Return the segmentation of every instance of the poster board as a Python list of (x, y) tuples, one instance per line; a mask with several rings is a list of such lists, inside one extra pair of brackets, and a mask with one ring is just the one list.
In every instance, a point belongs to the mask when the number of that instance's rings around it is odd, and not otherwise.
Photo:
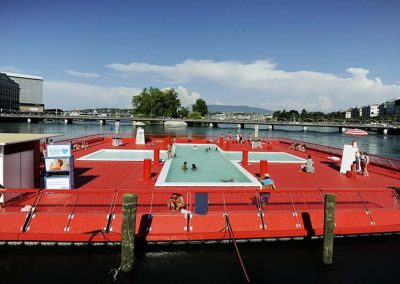
[(50, 158), (67, 157), (71, 157), (72, 155), (72, 151), (71, 144), (47, 144), (46, 147), (46, 157)]
[(71, 169), (71, 157), (59, 157), (57, 158), (45, 158), (45, 166), (46, 172), (53, 172), (68, 171), (68, 173)]
[(49, 177), (45, 177), (45, 185), (46, 189), (68, 189), (72, 188), (72, 184), (71, 177), (69, 176), (51, 176)]
[(259, 124), (255, 125), (255, 132), (254, 137), (257, 138), (258, 138), (259, 134), (259, 125), (257, 125)]
[(355, 154), (357, 150), (358, 152), (358, 148), (354, 147), (351, 145), (344, 145), (342, 156), (340, 171), (341, 173), (346, 174), (346, 172), (350, 170), (351, 168), (352, 163), (355, 161)]
[(140, 127), (137, 128), (136, 139), (136, 144), (139, 145), (143, 145), (145, 144), (145, 140), (144, 129)]

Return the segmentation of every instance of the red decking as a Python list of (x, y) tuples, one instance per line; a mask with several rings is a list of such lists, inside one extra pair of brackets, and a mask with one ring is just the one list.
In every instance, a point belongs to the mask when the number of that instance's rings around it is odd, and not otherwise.
[[(43, 190), (38, 193), (36, 190), (27, 190), (25, 195), (5, 204), (0, 210), (0, 240), (15, 241), (59, 241), (100, 242), (120, 240), (122, 194), (128, 192), (136, 192), (138, 196), (136, 235), (149, 241), (200, 240), (229, 239), (224, 214), (227, 214), (236, 238), (278, 238), (312, 236), (317, 236), (323, 234), (323, 200), (326, 193), (334, 193), (336, 197), (335, 233), (340, 234), (357, 234), (400, 231), (400, 212), (399, 197), (392, 188), (400, 187), (400, 175), (398, 171), (373, 166), (369, 168), (370, 177), (349, 178), (339, 173), (339, 165), (328, 159), (328, 154), (315, 151), (300, 152), (288, 150), (288, 145), (274, 141), (274, 144), (264, 144), (262, 151), (287, 152), (305, 158), (310, 153), (314, 161), (316, 170), (313, 175), (298, 171), (299, 164), (286, 164), (268, 163), (268, 170), (278, 189), (261, 198), (268, 201), (260, 207), (260, 192), (252, 187), (153, 187), (162, 168), (162, 164), (152, 165), (152, 182), (143, 183), (143, 162), (113, 162), (75, 161), (76, 190)], [(168, 210), (166, 204), (172, 192), (180, 192), (185, 198), (190, 215), (186, 215)], [(208, 192), (208, 211), (206, 215), (195, 214), (195, 192)], [(139, 147), (134, 144), (132, 139), (124, 139), (125, 144), (117, 149), (151, 149), (165, 147), (165, 143), (160, 139)], [(101, 149), (116, 149), (107, 138), (88, 149), (74, 152), (75, 159)], [(256, 177), (259, 173), (259, 163), (252, 163), (244, 167)], [(250, 149), (250, 144), (240, 144), (232, 143), (231, 150)], [(31, 213), (19, 211), (25, 204), (35, 206)]]

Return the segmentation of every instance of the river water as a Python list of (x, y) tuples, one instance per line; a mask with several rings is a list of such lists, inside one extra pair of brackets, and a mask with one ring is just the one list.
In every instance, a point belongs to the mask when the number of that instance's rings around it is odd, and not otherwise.
[[(0, 283), (175, 283), (244, 283), (245, 279), (233, 246), (229, 244), (159, 245), (137, 245), (137, 260), (133, 271), (127, 274), (121, 273), (116, 282), (114, 282), (109, 270), (118, 267), (120, 260), (120, 248), (106, 246), (98, 247), (87, 246), (81, 247), (55, 247), (0, 246)], [(373, 236), (335, 239), (334, 252), (334, 265), (328, 270), (321, 265), (322, 251), (322, 240), (317, 240), (264, 242), (256, 243), (239, 243), (239, 248), (252, 283), (399, 283), (398, 269), (400, 261), (400, 234), (390, 236)], [(61, 133), (65, 139), (104, 132), (112, 134), (115, 130), (113, 124), (100, 125), (95, 123), (66, 125), (59, 123), (50, 124), (0, 123), (0, 132)], [(340, 148), (345, 144), (350, 144), (354, 138), (333, 130), (321, 129), (310, 129), (304, 133), (301, 127), (271, 130), (260, 130), (260, 136), (281, 136)], [(400, 158), (400, 136), (371, 133), (366, 137), (357, 137), (360, 150), (379, 155)], [(181, 128), (164, 128), (160, 126), (145, 126), (145, 133), (157, 134), (161, 133), (218, 136), (223, 132), (226, 136), (229, 132), (236, 134), (238, 129), (227, 126), (223, 128), (193, 127)], [(135, 128), (129, 125), (121, 125), (121, 134), (135, 134)], [(248, 128), (240, 130), (243, 135), (254, 134), (254, 129)]]

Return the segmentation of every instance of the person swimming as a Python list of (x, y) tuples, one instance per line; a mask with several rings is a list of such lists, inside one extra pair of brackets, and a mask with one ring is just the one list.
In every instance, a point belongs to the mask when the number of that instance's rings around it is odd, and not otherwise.
[(191, 169), (192, 171), (196, 171), (198, 169), (195, 164), (192, 164), (192, 168)]
[(182, 166), (182, 170), (185, 171), (187, 170), (187, 162), (185, 161)]

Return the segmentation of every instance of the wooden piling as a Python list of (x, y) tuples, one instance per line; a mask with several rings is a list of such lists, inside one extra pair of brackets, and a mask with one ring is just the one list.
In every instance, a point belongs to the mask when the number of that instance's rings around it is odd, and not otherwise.
[(122, 215), (121, 238), (121, 267), (122, 271), (127, 272), (132, 270), (135, 259), (134, 253), (135, 241), (136, 212), (137, 210), (137, 194), (123, 194)]
[(323, 262), (326, 266), (332, 264), (333, 260), (333, 253), (334, 231), (334, 227), (335, 225), (334, 220), (335, 214), (336, 196), (333, 194), (325, 194), (324, 215), (324, 226), (323, 249)]

